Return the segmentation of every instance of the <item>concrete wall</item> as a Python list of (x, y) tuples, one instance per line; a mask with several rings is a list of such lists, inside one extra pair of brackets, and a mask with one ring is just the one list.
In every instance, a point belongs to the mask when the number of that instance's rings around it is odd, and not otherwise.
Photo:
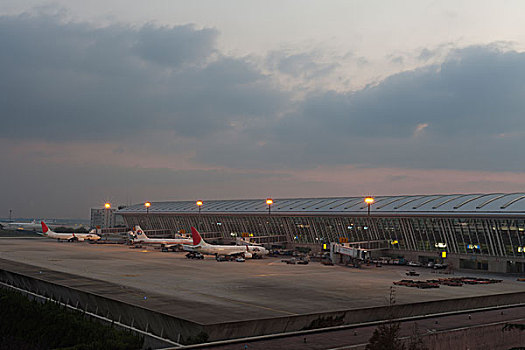
[(491, 350), (504, 349), (510, 349), (514, 347), (521, 347), (525, 346), (525, 331), (515, 329), (508, 331), (502, 331), (504, 324), (499, 324), (489, 325), (443, 332), (439, 332), (425, 336), (422, 339), (425, 345), (430, 349), (440, 350), (461, 349)]
[(395, 305), (391, 308), (387, 307), (375, 307), (305, 315), (255, 320), (251, 322), (233, 322), (206, 326), (206, 330), (211, 339), (223, 339), (285, 332), (290, 331), (303, 330), (347, 324), (354, 324), (388, 319), (392, 315), (396, 318), (406, 317), (479, 308), (523, 303), (525, 299), (525, 290), (524, 292), (503, 294), (487, 296), (453, 299), (409, 304)]
[(506, 273), (507, 271), (507, 259), (498, 258), (488, 259), (489, 266), (488, 270), (492, 272), (502, 273)]
[(512, 293), (495, 295), (396, 305), (392, 307), (377, 307), (337, 311), (303, 315), (205, 325), (198, 324), (169, 315), (113, 299), (108, 295), (98, 295), (78, 289), (59, 285), (60, 281), (54, 283), (18, 273), (0, 269), (0, 281), (80, 307), (115, 320), (175, 341), (181, 336), (181, 342), (187, 343), (190, 337), (194, 338), (204, 333), (208, 336), (209, 341), (253, 336), (319, 328), (348, 324), (354, 324), (388, 319), (392, 315), (397, 318), (471, 309), (492, 306), (499, 306), (523, 303), (525, 299), (525, 292)]
[[(432, 333), (420, 334), (421, 339), (424, 345), (427, 349), (436, 350), (472, 349), (473, 350), (507, 350), (513, 348), (523, 347), (525, 343), (525, 331), (515, 329), (507, 331), (503, 331), (504, 323), (497, 323), (497, 324), (477, 326), (475, 327), (444, 331)], [(365, 350), (366, 345), (352, 347), (353, 350)], [(406, 345), (411, 339), (402, 338)]]
[(0, 281), (4, 282), (29, 291), (46, 296), (96, 314), (107, 317), (114, 320), (154, 334), (175, 341), (179, 338), (179, 333), (182, 340), (194, 337), (204, 330), (201, 325), (147, 309), (95, 294), (26, 276), (16, 273), (0, 269)]

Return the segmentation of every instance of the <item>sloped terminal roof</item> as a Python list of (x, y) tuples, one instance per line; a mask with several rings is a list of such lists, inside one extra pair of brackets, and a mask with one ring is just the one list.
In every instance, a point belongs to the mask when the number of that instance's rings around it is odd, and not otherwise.
[[(506, 216), (525, 215), (525, 193), (493, 193), (489, 194), (466, 194), (377, 196), (371, 207), (371, 216), (408, 215), (406, 216), (417, 215), (441, 216), (445, 215)], [(367, 206), (364, 202), (364, 197), (333, 197), (331, 198), (302, 198), (274, 199), (271, 208), (271, 213), (277, 215), (367, 215)], [(201, 214), (264, 214), (268, 212), (265, 198), (260, 199), (234, 200), (204, 200), (201, 209)], [(168, 201), (166, 202), (151, 202), (149, 214), (194, 214), (199, 212), (195, 201)], [(119, 214), (127, 215), (136, 214), (146, 214), (146, 207), (142, 203), (126, 207), (118, 211)]]

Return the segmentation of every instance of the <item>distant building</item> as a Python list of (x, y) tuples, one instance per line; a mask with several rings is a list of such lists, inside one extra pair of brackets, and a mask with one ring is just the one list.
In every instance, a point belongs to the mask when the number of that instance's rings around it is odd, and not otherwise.
[(270, 209), (264, 199), (248, 200), (205, 200), (200, 208), (192, 201), (164, 202), (152, 202), (150, 208), (145, 208), (144, 204), (137, 204), (118, 210), (128, 227), (139, 225), (146, 230), (168, 229), (174, 232), (188, 232), (191, 226), (198, 227), (207, 238), (230, 239), (234, 237), (246, 237), (269, 246), (309, 247), (314, 251), (319, 251), (333, 242), (343, 243), (361, 247), (381, 255), (400, 256), (423, 263), (445, 263), (454, 268), (514, 273), (525, 273), (525, 193), (495, 193), (487, 194), (419, 195), (401, 196), (377, 196), (368, 215), (368, 206), (361, 197), (274, 199)]
[(125, 223), (121, 215), (117, 213), (117, 209), (93, 208), (91, 208), (91, 219), (90, 224), (91, 228), (108, 228), (118, 226), (124, 226)]

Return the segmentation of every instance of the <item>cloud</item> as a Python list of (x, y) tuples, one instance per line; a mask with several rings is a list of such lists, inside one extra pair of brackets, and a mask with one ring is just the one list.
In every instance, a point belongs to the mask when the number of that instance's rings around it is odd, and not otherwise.
[(217, 31), (213, 29), (205, 29), (197, 30), (194, 25), (189, 25), (170, 27), (165, 26), (161, 27), (149, 24), (140, 28), (135, 34), (133, 49), (138, 55), (144, 59), (169, 67), (177, 67), (183, 64), (188, 63), (195, 64), (200, 63), (211, 55), (215, 50), (214, 46), (218, 35)]
[(427, 61), (432, 58), (435, 57), (437, 53), (436, 50), (430, 50), (426, 48), (422, 49), (418, 57), (418, 59), (423, 61)]
[[(220, 52), (215, 45), (220, 34), (215, 29), (192, 26), (131, 26), (115, 25), (96, 27), (89, 24), (64, 21), (60, 15), (25, 15), (0, 17), (0, 112), (2, 118), (0, 137), (4, 175), (13, 190), (5, 191), (7, 202), (14, 200), (22, 187), (34, 193), (34, 201), (40, 203), (59, 192), (60, 183), (64, 184), (68, 202), (85, 195), (78, 206), (85, 206), (113, 188), (120, 198), (140, 187), (140, 200), (156, 198), (225, 197), (265, 196), (275, 188), (286, 194), (336, 195), (341, 188), (352, 189), (352, 195), (368, 185), (367, 191), (378, 193), (373, 188), (394, 189), (392, 184), (403, 184), (405, 189), (417, 181), (419, 193), (425, 186), (439, 192), (439, 176), (443, 176), (443, 188), (460, 188), (460, 181), (470, 190), (484, 192), (484, 183), (503, 188), (495, 179), (501, 170), (522, 174), (525, 170), (522, 162), (521, 141), (525, 132), (525, 54), (499, 44), (473, 46), (452, 50), (438, 63), (431, 63), (445, 53), (443, 48), (427, 48), (426, 66), (398, 73), (356, 91), (336, 91), (325, 83), (334, 77), (346, 82), (353, 73), (344, 71), (336, 60), (330, 61), (323, 52), (275, 51), (262, 58), (236, 57)], [(469, 183), (467, 177), (480, 171), (490, 174), (488, 182), (478, 177)], [(357, 53), (348, 58), (368, 66), (368, 59)], [(162, 191), (172, 185), (189, 188), (182, 191)], [(285, 79), (296, 79), (295, 85), (281, 84)], [(456, 181), (449, 180), (459, 173), (463, 175)], [(373, 181), (370, 174), (381, 172)]]
[[(422, 168), (501, 170), (524, 171), (525, 165), (512, 160), (521, 158), (519, 139), (500, 136), (525, 130), (525, 119), (521, 116), (525, 106), (524, 94), (525, 90), (525, 53), (500, 49), (497, 45), (467, 47), (452, 51), (442, 63), (396, 74), (375, 85), (355, 92), (345, 93), (317, 90), (295, 104), (295, 109), (264, 128), (245, 130), (246, 138), (235, 139), (210, 153), (196, 155), (205, 162), (223, 162), (232, 166), (264, 166), (308, 168), (323, 164), (359, 164), (372, 167), (391, 166)], [(216, 154), (222, 151), (240, 155), (225, 159)], [(249, 144), (249, 140), (259, 141), (265, 139), (265, 145)], [(413, 138), (415, 129), (419, 137)]]
[(424, 131), (429, 125), (428, 123), (421, 123), (417, 125), (414, 131), (414, 136), (416, 137), (422, 134)]
[(177, 134), (202, 136), (248, 122), (252, 118), (263, 118), (276, 112), (286, 100), (286, 95), (273, 88), (271, 80), (243, 58), (225, 57), (216, 52), (215, 44), (218, 33), (213, 29), (197, 29), (191, 25), (167, 27), (158, 27), (150, 24), (140, 27), (113, 25), (99, 28), (83, 23), (63, 22), (60, 16), (39, 16), (22, 15), (0, 17), (0, 72), (2, 76), (0, 92), (4, 100), (0, 107), (0, 113), (6, 117), (0, 132), (0, 136), (15, 135), (19, 137), (77, 139), (127, 139), (137, 133), (145, 133), (155, 130), (172, 130)]
[(399, 56), (392, 57), (390, 58), (390, 62), (395, 63), (393, 64), (401, 65), (403, 64), (405, 59), (404, 58), (403, 56), (397, 55)]
[(297, 78), (303, 78), (308, 80), (325, 77), (334, 71), (334, 70), (340, 66), (334, 62), (326, 62), (317, 51), (288, 54), (281, 51), (276, 51), (269, 54), (267, 60), (268, 64), (281, 73)]

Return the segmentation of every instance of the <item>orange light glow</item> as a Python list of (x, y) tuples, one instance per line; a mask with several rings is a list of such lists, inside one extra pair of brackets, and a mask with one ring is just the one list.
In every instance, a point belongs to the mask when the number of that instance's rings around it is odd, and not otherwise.
[(105, 203), (104, 206), (106, 209), (110, 209), (111, 208), (111, 204), (109, 203)]
[(270, 198), (269, 197), (266, 201), (267, 206), (268, 205), (272, 205), (273, 204), (273, 200)]
[(375, 201), (376, 200), (372, 197), (369, 196), (364, 199), (365, 203), (369, 205), (374, 203)]
[(203, 202), (200, 200), (199, 199), (196, 203), (196, 205), (200, 207), (201, 206), (203, 205)]
[(144, 206), (145, 204), (145, 207), (149, 208), (151, 205), (151, 203), (149, 202), (145, 202)]

